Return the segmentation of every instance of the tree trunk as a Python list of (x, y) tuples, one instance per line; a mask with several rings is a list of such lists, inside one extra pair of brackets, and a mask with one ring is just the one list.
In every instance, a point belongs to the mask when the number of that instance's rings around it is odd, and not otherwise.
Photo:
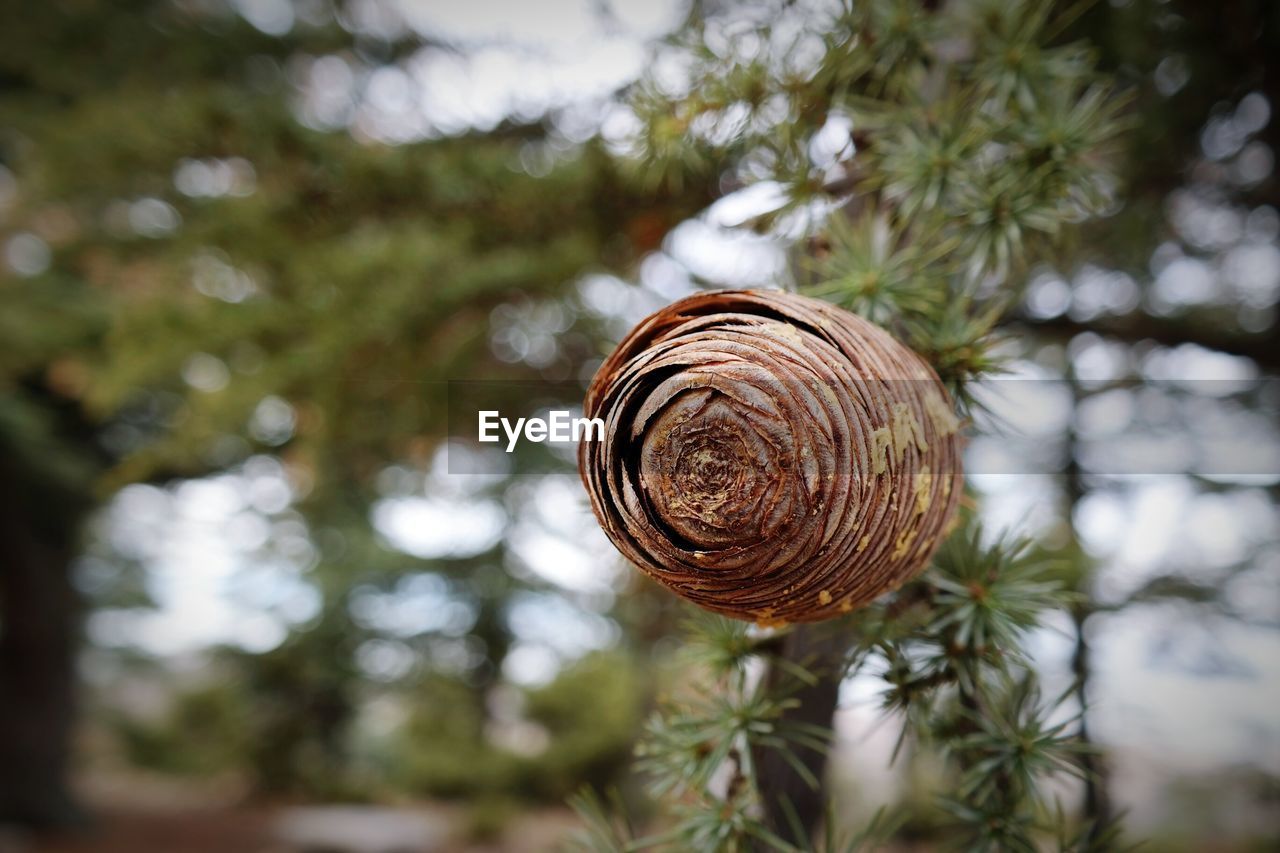
[[(782, 638), (779, 656), (806, 669), (818, 677), (815, 683), (802, 685), (788, 694), (800, 703), (783, 714), (783, 723), (797, 723), (831, 729), (849, 641), (829, 625), (798, 625)], [(808, 849), (825, 813), (827, 795), (821, 786), (816, 789), (776, 749), (757, 749), (753, 757), (764, 811), (764, 823), (773, 833), (803, 849)], [(828, 751), (795, 746), (793, 756), (817, 779), (824, 782)], [(772, 665), (766, 675), (766, 689), (772, 694), (788, 693), (787, 686), (796, 678), (782, 667)]]
[[(1080, 761), (1084, 776), (1084, 791), (1082, 801), (1082, 815), (1090, 824), (1089, 836), (1091, 840), (1098, 838), (1113, 817), (1109, 787), (1108, 768), (1103, 757), (1096, 749), (1089, 726), (1091, 711), (1089, 700), (1090, 683), (1093, 677), (1092, 652), (1087, 640), (1087, 624), (1094, 611), (1092, 571), (1078, 576), (1076, 590), (1081, 596), (1079, 603), (1071, 609), (1075, 641), (1071, 662), (1075, 694), (1080, 706), (1080, 715), (1077, 736), (1084, 749)], [(1076, 554), (1082, 553), (1075, 525), (1075, 512), (1087, 492), (1079, 460), (1079, 438), (1074, 423), (1068, 429), (1068, 459), (1065, 474), (1066, 507), (1065, 517)], [(1082, 396), (1080, 385), (1073, 370), (1068, 370), (1068, 379), (1072, 393), (1073, 411), (1078, 409)]]
[(0, 821), (41, 828), (64, 826), (78, 822), (81, 817), (65, 784), (70, 750), (79, 608), (68, 572), (83, 512), (54, 490), (43, 489), (26, 477), (13, 448), (0, 445)]
[(1091, 651), (1087, 641), (1086, 624), (1090, 614), (1085, 607), (1080, 607), (1073, 612), (1073, 617), (1076, 642), (1072, 658), (1072, 667), (1075, 680), (1075, 692), (1081, 708), (1081, 713), (1077, 737), (1086, 750), (1079, 758), (1084, 774), (1083, 816), (1091, 822), (1090, 839), (1097, 839), (1113, 817), (1108, 787), (1108, 770), (1103, 757), (1096, 751), (1088, 724), (1089, 716), (1089, 684), (1092, 676)]

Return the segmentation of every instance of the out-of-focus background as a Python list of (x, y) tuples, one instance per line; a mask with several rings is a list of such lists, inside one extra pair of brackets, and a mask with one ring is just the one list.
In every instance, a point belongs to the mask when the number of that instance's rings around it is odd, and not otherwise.
[[(787, 285), (791, 244), (804, 229), (738, 227), (777, 203), (777, 188), (716, 174), (657, 189), (634, 168), (635, 120), (622, 94), (643, 73), (678, 93), (683, 49), (671, 43), (692, 10), (680, 0), (52, 0), (0, 3), (0, 742), (28, 763), (0, 762), (0, 822), (81, 827), (52, 841), (0, 829), (0, 850), (538, 850), (554, 845), (576, 821), (563, 799), (583, 784), (636, 786), (628, 761), (641, 722), (667, 679), (685, 609), (623, 565), (596, 526), (569, 455), (530, 446), (513, 455), (446, 437), (446, 381), (460, 379), (586, 380), (616, 339), (647, 312), (700, 287)], [(1050, 686), (1085, 680), (1090, 736), (1105, 753), (1105, 793), (1152, 849), (1259, 850), (1280, 840), (1280, 559), (1274, 375), (1280, 364), (1280, 182), (1273, 167), (1280, 140), (1280, 12), (1266, 0), (1102, 0), (1070, 23), (1132, 97), (1113, 210), (1031, 271), (1026, 298), (1006, 320), (1013, 376), (1037, 381), (1020, 434), (1064, 454), (1064, 465), (1029, 466), (1017, 441), (977, 439), (967, 452), (988, 523), (1029, 533), (1079, 567), (1082, 602), (1031, 643)], [(844, 689), (833, 766), (853, 816), (918, 790), (921, 768), (888, 763), (897, 729), (879, 713), (875, 679), (861, 676)], [(1208, 411), (1258, 466), (1196, 467), (1196, 417)], [(771, 4), (702, 4), (726, 45)], [(1124, 467), (1120, 437), (1148, 449), (1159, 433), (1161, 465)], [(925, 850), (934, 842), (924, 804), (911, 834)]]

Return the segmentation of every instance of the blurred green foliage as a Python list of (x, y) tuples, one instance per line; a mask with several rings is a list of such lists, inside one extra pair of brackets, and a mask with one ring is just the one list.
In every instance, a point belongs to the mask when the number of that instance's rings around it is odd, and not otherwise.
[[(570, 377), (599, 350), (598, 330), (570, 310), (552, 362), (538, 366), (496, 358), (490, 345), (492, 310), (563, 298), (585, 273), (627, 269), (714, 196), (712, 179), (656, 194), (607, 153), (599, 140), (571, 141), (548, 119), (396, 146), (376, 143), (344, 128), (319, 129), (299, 120), (311, 70), (325, 56), (358, 74), (424, 49), (450, 50), (407, 30), (376, 36), (352, 26), (346, 3), (325, 4), (286, 33), (270, 37), (249, 24), (230, 2), (66, 1), (46, 4), (0, 3), (0, 164), (13, 189), (0, 220), (0, 242), (19, 237), (47, 248), (48, 260), (27, 273), (5, 268), (0, 290), (0, 447), (29, 467), (22, 488), (40, 498), (42, 517), (60, 519), (51, 536), (79, 544), (87, 512), (131, 483), (166, 483), (234, 469), (257, 453), (279, 457), (295, 499), (283, 523), (300, 526), (315, 549), (301, 576), (322, 597), (322, 613), (269, 653), (239, 655), (225, 663), (239, 687), (219, 701), (244, 703), (244, 733), (223, 748), (242, 759), (260, 790), (331, 797), (349, 794), (349, 729), (368, 691), (355, 657), (362, 631), (347, 608), (355, 588), (393, 590), (405, 575), (430, 572), (446, 577), (449, 596), (473, 609), (470, 633), (481, 653), (460, 673), (429, 674), (424, 685), (400, 685), (423, 703), (410, 729), (425, 738), (404, 777), (423, 790), (463, 793), (514, 786), (545, 797), (616, 765), (629, 729), (621, 707), (584, 702), (600, 718), (588, 729), (548, 695), (533, 701), (552, 736), (550, 756), (521, 762), (488, 748), (482, 731), (456, 732), (447, 715), (471, 712), (478, 727), (489, 717), (484, 700), (512, 640), (505, 610), (514, 591), (540, 585), (505, 573), (506, 541), (480, 555), (418, 559), (393, 550), (373, 531), (368, 510), (385, 492), (379, 478), (389, 466), (424, 477), (445, 431), (445, 379)], [(182, 744), (189, 716), (216, 694), (181, 695), (171, 717), (149, 730), (127, 722), (121, 730), (139, 762), (198, 772), (212, 760), (204, 743)], [(124, 605), (107, 591), (144, 588), (145, 565), (95, 543), (95, 558), (121, 569), (86, 582), (104, 607)], [(623, 666), (607, 674), (621, 704), (635, 705), (638, 687)], [(209, 192), (189, 176), (216, 173), (228, 179)], [(429, 630), (413, 640), (424, 656), (440, 634)], [(38, 570), (70, 575), (68, 561)], [(565, 690), (586, 692), (571, 672)], [(503, 482), (487, 494), (502, 501)]]
[[(560, 802), (583, 783), (602, 787), (614, 781), (630, 759), (645, 704), (646, 681), (631, 658), (617, 651), (593, 653), (566, 667), (547, 685), (507, 697), (521, 703), (520, 743), (506, 743), (485, 728), (490, 714), (478, 704), (483, 700), (468, 683), (440, 674), (425, 675), (404, 692), (404, 718), (385, 735), (362, 742), (349, 739), (333, 724), (346, 719), (350, 676), (313, 663), (325, 656), (312, 650), (299, 658), (300, 642), (317, 643), (311, 632), (302, 632), (282, 648), (245, 660), (229, 674), (248, 672), (248, 679), (224, 678), (174, 693), (164, 714), (149, 720), (130, 715), (119, 715), (112, 724), (132, 765), (161, 772), (200, 777), (252, 773), (261, 794), (358, 801), (379, 796), (407, 796), (499, 802)], [(349, 772), (350, 765), (367, 768), (365, 774)], [(489, 724), (512, 726), (515, 720)]]
[(530, 691), (523, 699), (524, 736), (532, 741), (520, 752), (495, 746), (484, 730), (485, 713), (475, 706), (476, 696), (460, 683), (439, 677), (428, 680), (415, 694), (403, 733), (390, 741), (394, 776), (403, 779), (407, 790), (435, 796), (471, 798), (498, 792), (516, 798), (561, 801), (581, 784), (603, 785), (612, 781), (629, 760), (644, 705), (644, 684), (631, 659), (615, 651), (592, 654), (563, 669), (549, 685)]
[(238, 685), (228, 682), (221, 682), (173, 695), (171, 706), (159, 721), (146, 721), (135, 716), (123, 715), (113, 723), (129, 763), (138, 767), (169, 773), (207, 777), (240, 769), (249, 752), (252, 737), (248, 727), (247, 704)]

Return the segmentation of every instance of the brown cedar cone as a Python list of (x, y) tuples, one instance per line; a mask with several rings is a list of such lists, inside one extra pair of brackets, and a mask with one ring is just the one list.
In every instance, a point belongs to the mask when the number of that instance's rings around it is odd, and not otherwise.
[(585, 399), (585, 415), (605, 419), (605, 438), (580, 445), (581, 474), (602, 527), (622, 553), (653, 578), (708, 610), (765, 624), (818, 621), (848, 612), (903, 584), (926, 565), (954, 515), (961, 492), (959, 425), (944, 387), (923, 359), (865, 319), (821, 301), (781, 291), (710, 291), (682, 299), (644, 320), (625, 338), (595, 376)]

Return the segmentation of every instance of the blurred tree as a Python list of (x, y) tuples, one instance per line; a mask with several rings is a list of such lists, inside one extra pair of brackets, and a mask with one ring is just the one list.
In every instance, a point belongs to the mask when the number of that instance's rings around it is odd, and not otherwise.
[[(503, 730), (504, 738), (495, 738), (486, 729), (486, 712), (475, 705), (480, 698), (471, 687), (454, 678), (437, 675), (424, 681), (414, 693), (406, 726), (389, 742), (388, 773), (412, 793), (475, 801), (498, 795), (513, 800), (547, 800), (560, 803), (583, 783), (603, 787), (615, 781), (619, 770), (627, 765), (640, 724), (644, 700), (643, 682), (633, 661), (624, 653), (612, 651), (590, 654), (563, 669), (552, 682), (529, 691), (518, 708), (507, 708), (507, 718), (494, 720), (489, 725)], [(510, 706), (516, 700), (510, 689), (493, 698)], [(511, 719), (518, 710), (521, 720)]]
[(74, 820), (75, 810), (62, 784), (69, 763), (78, 607), (67, 568), (76, 552), (80, 524), (92, 503), (90, 488), (97, 461), (85, 429), (70, 416), (67, 405), (36, 392), (44, 402), (32, 405), (29, 392), (20, 392), (27, 400), (6, 394), (0, 398), (0, 769), (0, 814), (41, 823)]
[(216, 684), (189, 690), (178, 695), (165, 719), (147, 724), (131, 717), (125, 717), (118, 722), (122, 742), (131, 763), (138, 767), (179, 774), (188, 774), (206, 777), (238, 769), (253, 744), (246, 714), (247, 705), (238, 684)]
[[(1280, 141), (1280, 124), (1269, 115), (1280, 100), (1280, 72), (1274, 59), (1280, 49), (1280, 11), (1272, 4), (1233, 0), (1211, 9), (1197, 2), (1092, 3), (1068, 30), (1098, 46), (1099, 62), (1133, 94), (1135, 108), (1123, 168), (1123, 202), (1104, 221), (1084, 225), (1071, 251), (1055, 265), (1069, 276), (1089, 263), (1124, 272), (1137, 286), (1127, 293), (1121, 282), (1094, 307), (1085, 293), (1055, 311), (1034, 310), (1030, 299), (1009, 316), (1010, 329), (1034, 347), (1095, 341), (1121, 345), (1131, 363), (1166, 349), (1198, 348), (1248, 359), (1264, 377), (1280, 370), (1280, 325), (1277, 321), (1275, 285), (1280, 282), (1280, 264), (1263, 262), (1249, 270), (1228, 260), (1276, 244), (1274, 221), (1280, 202), (1280, 179), (1273, 165)], [(1092, 743), (1088, 722), (1094, 666), (1089, 636), (1102, 615), (1156, 600), (1188, 602), (1230, 613), (1231, 577), (1264, 565), (1268, 549), (1257, 549), (1228, 574), (1179, 561), (1118, 600), (1100, 601), (1096, 587), (1103, 564), (1082, 545), (1075, 521), (1089, 495), (1127, 489), (1123, 478), (1111, 478), (1081, 462), (1087, 442), (1074, 422), (1067, 427), (1066, 464), (1061, 476), (1066, 537), (1059, 553), (1069, 586), (1079, 594), (1071, 609), (1077, 639), (1071, 662), (1081, 714), (1080, 731), (1083, 742)], [(1172, 305), (1159, 282), (1175, 248), (1217, 266), (1213, 293)], [(1105, 755), (1093, 749), (1085, 754), (1085, 811), (1106, 818), (1114, 813)], [(1213, 239), (1189, 226), (1188, 202), (1204, 211), (1215, 210), (1255, 223)], [(1108, 388), (1110, 383), (1080, 383), (1076, 361), (1069, 359), (1063, 371), (1077, 408)], [(1232, 489), (1230, 476), (1197, 482), (1202, 490)], [(1239, 399), (1247, 400), (1267, 387), (1265, 381), (1247, 384)], [(1145, 27), (1159, 38), (1137, 39), (1122, 35)], [(1144, 375), (1141, 366), (1124, 370), (1120, 379)]]
[[(506, 300), (553, 297), (589, 269), (626, 266), (711, 197), (706, 183), (656, 194), (632, 181), (594, 142), (571, 144), (545, 123), (505, 124), (487, 133), (394, 146), (304, 127), (305, 98), (324, 95), (324, 68), (357, 75), (433, 46), (407, 27), (371, 31), (347, 4), (320, 4), (270, 35), (251, 25), (229, 2), (69, 1), (32, 6), (14, 1), (0, 4), (0, 227), (8, 261), (0, 287), (0, 445), (4, 446), (0, 501), (0, 768), (0, 817), (55, 824), (70, 817), (65, 788), (77, 610), (68, 572), (87, 513), (125, 483), (202, 475), (234, 466), (256, 451), (280, 454), (315, 530), (344, 530), (346, 547), (322, 554), (315, 573), (332, 619), (347, 622), (346, 593), (359, 581), (394, 580), (385, 550), (374, 545), (367, 514), (379, 472), (394, 460), (424, 467), (444, 431), (444, 379), (538, 375), (493, 358), (488, 347), (488, 313)], [(486, 672), (495, 673), (505, 642), (501, 595), (478, 595), (477, 632), (486, 633)], [(264, 657), (259, 676), (347, 665), (327, 645), (311, 665), (293, 659), (308, 649), (290, 644), (273, 670)], [(323, 740), (340, 730), (350, 712), (342, 684), (326, 688)], [(558, 364), (572, 364), (592, 350), (589, 338), (564, 335)], [(532, 151), (551, 159), (535, 178), (521, 163)], [(294, 739), (277, 732), (262, 748), (292, 751)], [(269, 688), (294, 700), (288, 677)], [(313, 723), (280, 711), (281, 726)]]
[(610, 783), (629, 760), (645, 703), (643, 684), (634, 662), (623, 652), (603, 652), (590, 655), (565, 668), (554, 681), (529, 695), (526, 713), (530, 720), (546, 729), (551, 742), (545, 754), (537, 762), (535, 788), (561, 802), (584, 782), (600, 787)]

